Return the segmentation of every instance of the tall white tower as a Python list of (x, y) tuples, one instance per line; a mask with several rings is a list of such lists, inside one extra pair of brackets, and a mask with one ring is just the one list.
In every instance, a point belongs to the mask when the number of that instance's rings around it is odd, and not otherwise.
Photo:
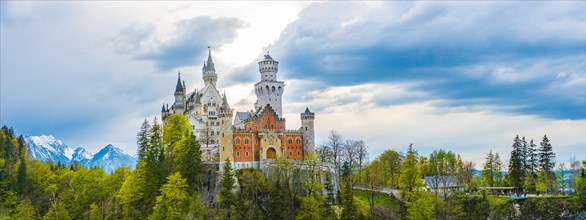
[(283, 117), (282, 112), (282, 95), (284, 91), (284, 82), (280, 81), (277, 81), (278, 64), (279, 62), (275, 60), (267, 53), (262, 61), (259, 62), (259, 71), (261, 75), (261, 81), (255, 84), (255, 92), (257, 99), (255, 106), (257, 110), (268, 104), (276, 111), (277, 115), (281, 118)]

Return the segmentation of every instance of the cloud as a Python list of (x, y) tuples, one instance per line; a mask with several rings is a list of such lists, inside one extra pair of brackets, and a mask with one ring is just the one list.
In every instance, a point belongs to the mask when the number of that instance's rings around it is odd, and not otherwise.
[[(313, 4), (302, 11), (298, 20), (287, 26), (279, 39), (270, 46), (274, 58), (281, 62), (280, 76), (284, 78), (312, 80), (324, 82), (330, 86), (340, 86), (379, 82), (407, 82), (417, 84), (412, 89), (421, 92), (425, 91), (448, 100), (443, 104), (492, 105), (509, 105), (513, 107), (507, 109), (518, 114), (529, 114), (553, 118), (582, 119), (586, 117), (586, 90), (579, 82), (584, 82), (586, 70), (586, 52), (584, 10), (584, 2), (543, 2), (532, 4), (502, 2), (466, 3), (395, 2), (387, 3), (332, 3)], [(572, 73), (572, 78), (557, 77), (559, 72)], [(249, 80), (236, 75), (233, 80)]]
[(131, 54), (135, 59), (140, 60), (150, 61), (160, 70), (167, 70), (184, 66), (191, 66), (195, 63), (201, 63), (195, 60), (205, 56), (202, 49), (210, 45), (216, 49), (221, 47), (234, 41), (237, 36), (238, 29), (246, 27), (245, 23), (239, 19), (226, 17), (215, 18), (207, 17), (195, 17), (193, 18), (179, 21), (175, 23), (172, 31), (164, 35), (156, 35), (153, 25), (142, 26), (134, 24), (125, 28), (120, 31), (119, 35), (111, 38), (114, 45), (117, 51), (122, 54)]
[[(316, 113), (316, 144), (326, 143), (329, 130), (338, 130), (346, 139), (363, 140), (367, 143), (372, 160), (385, 150), (393, 149), (405, 152), (411, 142), (421, 155), (427, 156), (434, 150), (442, 148), (462, 155), (464, 159), (474, 161), (479, 169), (487, 152), (491, 151), (500, 153), (502, 160), (508, 160), (514, 135), (520, 135), (539, 143), (545, 133), (555, 142), (554, 151), (559, 162), (564, 162), (583, 150), (586, 120), (562, 120), (506, 113), (503, 106), (493, 105), (468, 105), (456, 106), (443, 104), (450, 101), (424, 93), (410, 91), (412, 84), (379, 84), (374, 83), (352, 86), (334, 86), (313, 90), (309, 99), (293, 99), (284, 97), (283, 107), (288, 128), (300, 127), (299, 114), (307, 106)], [(383, 97), (392, 101), (393, 105), (382, 105), (377, 101), (377, 97)], [(294, 81), (295, 86), (307, 83)]]

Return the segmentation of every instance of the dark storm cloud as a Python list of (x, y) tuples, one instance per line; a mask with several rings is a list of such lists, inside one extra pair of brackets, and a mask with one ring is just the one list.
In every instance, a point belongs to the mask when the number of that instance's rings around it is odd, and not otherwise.
[[(270, 49), (279, 55), (274, 57), (281, 62), (280, 76), (290, 79), (316, 80), (331, 86), (344, 86), (375, 82), (393, 83), (416, 82), (418, 86), (411, 88), (430, 94), (430, 98), (448, 99), (443, 105), (486, 105), (507, 106), (506, 110), (518, 114), (526, 114), (565, 119), (586, 119), (586, 91), (584, 86), (586, 70), (586, 39), (584, 2), (543, 2), (523, 3), (501, 2), (459, 3), (440, 3), (430, 2), (366, 4), (333, 2), (313, 5), (301, 12), (298, 20), (288, 26)], [(393, 102), (382, 97), (377, 104), (386, 105)], [(234, 75), (235, 82), (241, 79)]]

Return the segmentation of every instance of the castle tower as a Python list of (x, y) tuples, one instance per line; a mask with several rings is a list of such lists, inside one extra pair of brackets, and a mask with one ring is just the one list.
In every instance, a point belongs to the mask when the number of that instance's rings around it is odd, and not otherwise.
[(224, 92), (223, 99), (223, 103), (220, 109), (218, 114), (220, 121), (220, 128), (221, 136), (220, 134), (219, 155), (220, 169), (222, 168), (224, 163), (226, 159), (230, 159), (232, 163), (234, 162), (233, 153), (233, 146), (232, 139), (233, 141), (232, 124), (233, 111), (229, 105), (225, 94)]
[(164, 103), (163, 104), (161, 112), (161, 119), (164, 120), (168, 117), (169, 110), (166, 107)]
[(284, 91), (284, 82), (280, 81), (277, 81), (278, 64), (279, 62), (275, 60), (267, 53), (262, 61), (259, 62), (259, 71), (261, 75), (261, 81), (255, 84), (255, 92), (257, 99), (255, 106), (257, 110), (268, 104), (273, 108), (279, 117), (279, 118), (283, 118), (282, 111), (282, 95)]
[(315, 114), (312, 112), (307, 108), (306, 108), (305, 112), (304, 112), (300, 114), (302, 123), (303, 139), (304, 141), (303, 146), (304, 154), (307, 155), (307, 153), (316, 151), (315, 150), (315, 143), (314, 124)]
[(215, 88), (216, 88), (217, 76), (214, 65), (211, 55), (211, 51), (210, 47), (208, 47), (209, 51), (207, 62), (204, 62), (204, 64), (202, 68), (202, 76), (205, 86), (211, 85)]
[(176, 113), (183, 114), (185, 110), (185, 103), (186, 99), (185, 94), (185, 87), (183, 82), (183, 85), (180, 76), (180, 71), (178, 74), (178, 78), (176, 86), (176, 89), (174, 93), (175, 101), (173, 107), (175, 111), (174, 113)]

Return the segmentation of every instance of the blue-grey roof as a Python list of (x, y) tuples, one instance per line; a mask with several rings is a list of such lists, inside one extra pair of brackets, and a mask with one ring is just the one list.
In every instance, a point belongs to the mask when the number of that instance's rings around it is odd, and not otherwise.
[(307, 114), (313, 113), (311, 112), (310, 111), (307, 107), (304, 113)]
[(248, 112), (237, 112), (236, 114), (238, 118), (242, 120), (246, 120), (250, 118), (250, 113)]
[(264, 55), (264, 59), (262, 60), (274, 60), (268, 53), (267, 51), (267, 54)]
[(178, 78), (175, 92), (183, 92), (183, 87), (181, 82), (180, 73), (178, 73)]
[(215, 69), (213, 61), (211, 55), (211, 49), (209, 49), (209, 53), (207, 61), (208, 62), (204, 64), (204, 71), (210, 71), (215, 72)]
[(452, 176), (425, 176), (424, 179), (425, 184), (429, 186), (431, 188), (441, 188), (446, 188), (457, 187), (459, 186), (456, 179)]

